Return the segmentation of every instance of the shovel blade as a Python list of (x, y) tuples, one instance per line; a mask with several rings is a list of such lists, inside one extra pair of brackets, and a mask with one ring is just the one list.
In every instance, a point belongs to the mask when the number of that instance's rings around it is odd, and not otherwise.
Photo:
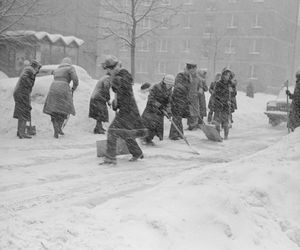
[(222, 142), (223, 140), (219, 133), (215, 127), (214, 125), (209, 125), (203, 124), (201, 125), (200, 126), (201, 130), (202, 130), (208, 139), (214, 141), (218, 142)]

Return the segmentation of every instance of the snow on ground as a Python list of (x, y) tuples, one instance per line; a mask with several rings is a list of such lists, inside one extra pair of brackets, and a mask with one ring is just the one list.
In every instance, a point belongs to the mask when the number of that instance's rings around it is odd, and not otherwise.
[(4, 73), (5, 72), (0, 71), (0, 79), (5, 79), (9, 77)]
[[(58, 140), (54, 140), (50, 118), (42, 112), (43, 102), (52, 80), (51, 76), (38, 77), (33, 94), (33, 121), (38, 130), (37, 136), (30, 140), (20, 140), (16, 138), (16, 122), (12, 117), (13, 107), (12, 92), (17, 79), (8, 79), (0, 83), (0, 111), (3, 117), (0, 123), (0, 249), (94, 249), (135, 250), (148, 249), (163, 250), (200, 249), (211, 250), (270, 249), (300, 249), (300, 168), (300, 129), (288, 135), (285, 124), (275, 127), (269, 126), (267, 117), (263, 114), (267, 100), (275, 99), (272, 95), (256, 94), (254, 99), (247, 98), (243, 92), (238, 92), (238, 109), (234, 114), (234, 121), (229, 140), (219, 143), (208, 141), (200, 130), (194, 131), (185, 131), (188, 140), (201, 154), (196, 156), (183, 141), (168, 141), (169, 121), (165, 125), (165, 140), (161, 142), (155, 139), (156, 147), (142, 146), (146, 158), (134, 163), (128, 162), (129, 155), (120, 156), (116, 167), (98, 165), (99, 160), (96, 156), (95, 140), (105, 139), (105, 135), (92, 135), (94, 121), (88, 118), (88, 108), (89, 98), (96, 82), (83, 73), (78, 91), (75, 92), (74, 99), (77, 115), (70, 118), (65, 130), (66, 135)], [(140, 85), (136, 84), (133, 89), (141, 112), (144, 108), (147, 95), (139, 91)], [(111, 119), (114, 112), (110, 111)]]

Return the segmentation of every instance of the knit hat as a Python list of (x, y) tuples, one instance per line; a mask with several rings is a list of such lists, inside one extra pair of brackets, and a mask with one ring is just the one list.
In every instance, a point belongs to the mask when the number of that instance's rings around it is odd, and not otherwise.
[(41, 68), (42, 65), (36, 60), (31, 60), (30, 65), (31, 66), (34, 68)]
[(165, 84), (174, 85), (175, 83), (175, 77), (173, 75), (169, 74), (167, 75), (165, 75), (163, 79), (163, 81)]
[(66, 57), (62, 59), (61, 64), (70, 64), (71, 66), (72, 62), (71, 58), (67, 57)]
[(104, 70), (107, 69), (113, 69), (119, 62), (118, 58), (112, 55), (108, 55), (104, 60), (105, 61), (101, 63), (103, 64), (101, 64)]

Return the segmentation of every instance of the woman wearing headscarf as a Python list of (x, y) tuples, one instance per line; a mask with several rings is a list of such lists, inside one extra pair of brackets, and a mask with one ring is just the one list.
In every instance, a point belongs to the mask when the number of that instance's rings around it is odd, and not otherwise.
[(18, 119), (18, 123), (17, 136), (21, 139), (25, 138), (26, 139), (30, 139), (31, 137), (25, 133), (26, 126), (26, 122), (31, 120), (31, 94), (34, 84), (36, 76), (41, 68), (41, 64), (33, 59), (30, 64), (24, 68), (18, 81), (13, 94), (14, 99), (15, 103), (15, 107), (13, 117), (14, 118)]
[[(54, 137), (58, 139), (59, 135), (63, 135), (62, 127), (64, 122), (70, 114), (75, 115), (75, 110), (73, 102), (73, 93), (77, 88), (79, 83), (77, 75), (74, 67), (70, 58), (66, 57), (68, 58), (64, 58), (58, 68), (53, 71), (54, 80), (50, 87), (45, 103), (44, 107), (43, 112), (51, 116), (51, 120), (53, 124), (54, 132)], [(71, 89), (70, 85), (71, 80), (73, 83)]]
[(164, 116), (167, 116), (169, 118), (172, 116), (171, 111), (171, 100), (172, 88), (174, 87), (175, 79), (174, 75), (165, 75), (160, 83), (155, 84), (151, 89), (148, 98), (146, 107), (142, 115), (142, 118), (145, 126), (148, 130), (148, 135), (143, 139), (145, 144), (150, 145), (154, 145), (152, 139), (156, 136), (160, 139), (158, 140), (163, 140), (164, 126)]

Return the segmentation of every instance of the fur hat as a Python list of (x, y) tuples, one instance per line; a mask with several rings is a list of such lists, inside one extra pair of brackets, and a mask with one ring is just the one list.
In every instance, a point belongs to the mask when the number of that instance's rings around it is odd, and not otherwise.
[(189, 70), (197, 67), (197, 64), (193, 63), (189, 62), (191, 63), (186, 63), (186, 68)]
[(175, 77), (173, 75), (169, 74), (167, 75), (165, 75), (163, 79), (163, 82), (166, 84), (170, 85), (174, 85), (175, 83)]

